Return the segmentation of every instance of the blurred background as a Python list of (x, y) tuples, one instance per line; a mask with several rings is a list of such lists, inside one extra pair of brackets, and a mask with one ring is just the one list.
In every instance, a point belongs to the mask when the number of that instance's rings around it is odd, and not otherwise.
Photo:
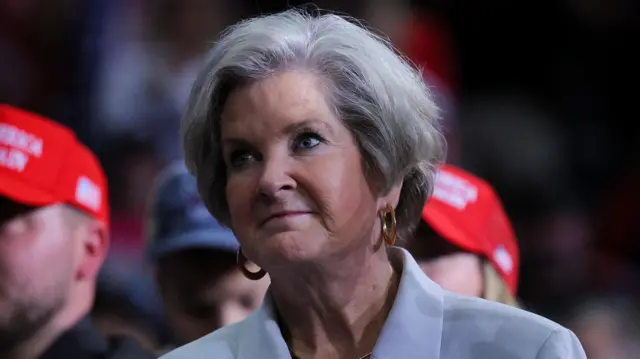
[[(420, 68), (438, 96), (449, 141), (449, 161), (482, 176), (495, 186), (513, 222), (522, 249), (520, 298), (527, 308), (572, 327), (590, 352), (604, 352), (621, 341), (638, 342), (640, 320), (633, 314), (640, 302), (640, 133), (638, 123), (638, 88), (640, 4), (637, 0), (478, 1), (328, 0), (314, 2), (317, 6), (356, 16), (383, 33)], [(109, 176), (113, 216), (111, 254), (104, 271), (94, 314), (104, 331), (126, 329), (147, 346), (159, 345), (166, 334), (151, 270), (144, 256), (145, 214), (151, 182), (162, 167), (180, 157), (179, 122), (192, 83), (218, 31), (240, 19), (308, 3), (303, 1), (223, 0), (0, 0), (0, 100), (53, 118), (73, 128), (84, 143), (98, 153)]]

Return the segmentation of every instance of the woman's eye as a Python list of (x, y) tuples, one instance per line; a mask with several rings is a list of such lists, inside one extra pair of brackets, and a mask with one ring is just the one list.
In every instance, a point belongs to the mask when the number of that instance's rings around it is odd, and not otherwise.
[(314, 148), (322, 142), (322, 137), (317, 134), (313, 133), (304, 133), (297, 136), (295, 140), (293, 145), (294, 149), (302, 149), (302, 150)]
[(245, 166), (253, 160), (253, 155), (245, 151), (233, 151), (229, 157), (229, 164), (231, 168), (235, 168), (235, 169), (244, 167)]

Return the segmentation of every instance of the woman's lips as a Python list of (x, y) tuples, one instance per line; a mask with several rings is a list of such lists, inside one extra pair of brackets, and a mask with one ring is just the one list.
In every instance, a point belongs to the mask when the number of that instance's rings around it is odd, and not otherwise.
[(271, 222), (283, 222), (312, 214), (312, 212), (308, 211), (280, 211), (271, 214), (263, 221), (263, 225), (267, 224)]

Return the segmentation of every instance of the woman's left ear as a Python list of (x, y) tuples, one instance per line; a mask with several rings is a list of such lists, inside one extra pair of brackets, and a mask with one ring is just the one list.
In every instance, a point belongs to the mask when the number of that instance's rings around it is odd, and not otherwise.
[(389, 192), (378, 200), (378, 207), (381, 209), (385, 208), (388, 204), (392, 205), (394, 209), (395, 208), (397, 207), (402, 188), (402, 183), (398, 184), (400, 185), (393, 186)]

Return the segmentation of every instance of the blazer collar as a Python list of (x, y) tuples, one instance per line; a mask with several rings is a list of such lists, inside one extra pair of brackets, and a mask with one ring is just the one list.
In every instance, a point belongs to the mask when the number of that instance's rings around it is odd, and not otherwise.
[(392, 309), (384, 325), (380, 336), (373, 352), (373, 359), (389, 359), (418, 357), (426, 359), (439, 359), (443, 320), (443, 293), (441, 288), (427, 277), (411, 255), (405, 250), (397, 247), (392, 249), (391, 256), (402, 260), (403, 270), (399, 287)]
[[(427, 277), (409, 253), (401, 248), (395, 247), (390, 250), (391, 259), (402, 262), (402, 273), (398, 291), (391, 311), (383, 327), (379, 338), (372, 355), (372, 359), (388, 359), (407, 358), (419, 356), (426, 359), (439, 359), (440, 347), (443, 324), (443, 293), (441, 288)], [(249, 359), (261, 357), (265, 358), (290, 359), (289, 350), (282, 336), (276, 318), (272, 302), (267, 295), (261, 307), (246, 320), (243, 334), (239, 344), (239, 353), (238, 358)]]

